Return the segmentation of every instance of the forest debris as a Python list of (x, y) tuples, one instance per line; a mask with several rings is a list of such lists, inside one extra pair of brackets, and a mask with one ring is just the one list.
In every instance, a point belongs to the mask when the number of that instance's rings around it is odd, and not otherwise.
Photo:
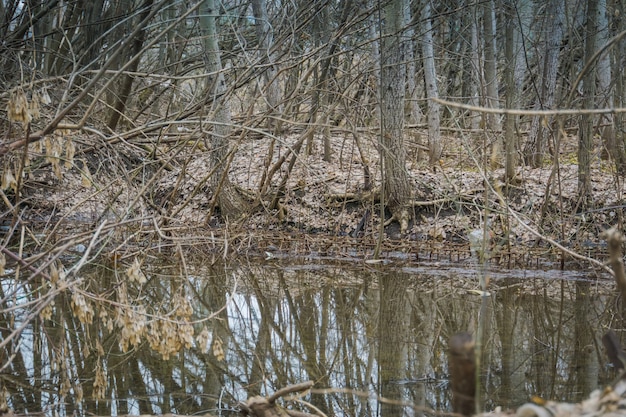
[(622, 416), (626, 415), (624, 408), (626, 405), (626, 381), (622, 380), (613, 388), (608, 387), (602, 390), (599, 389), (592, 392), (589, 397), (580, 404), (562, 403), (551, 401), (547, 401), (544, 403), (527, 403), (518, 408), (516, 414), (517, 417), (553, 417), (586, 416)]

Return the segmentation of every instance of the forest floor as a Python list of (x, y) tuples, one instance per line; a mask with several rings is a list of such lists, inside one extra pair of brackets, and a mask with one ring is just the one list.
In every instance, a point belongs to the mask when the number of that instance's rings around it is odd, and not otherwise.
[[(159, 245), (168, 239), (196, 247), (239, 254), (269, 256), (371, 257), (380, 237), (380, 208), (376, 195), (365, 190), (367, 170), (374, 189), (381, 182), (375, 138), (364, 135), (360, 142), (360, 152), (351, 136), (334, 135), (331, 141), (331, 162), (323, 161), (320, 139), (316, 138), (310, 154), (300, 153), (291, 172), (287, 171), (288, 163), (282, 163), (271, 180), (270, 193), (286, 177), (286, 188), (281, 201), (285, 215), (269, 209), (267, 198), (244, 218), (230, 219), (219, 214), (208, 217), (211, 195), (207, 182), (207, 153), (190, 146), (176, 159), (168, 159), (164, 148), (162, 160), (150, 160), (135, 146), (120, 144), (98, 147), (93, 138), (81, 137), (71, 139), (77, 143), (92, 144), (91, 153), (74, 157), (74, 166), (62, 168), (62, 176), (55, 175), (49, 165), (33, 163), (25, 193), (31, 211), (27, 217), (46, 231), (59, 232), (58, 221), (75, 231), (95, 227), (106, 218), (109, 224), (134, 225), (118, 237), (118, 243), (134, 242), (140, 245)], [(580, 255), (603, 259), (605, 245), (600, 232), (622, 219), (624, 184), (614, 173), (609, 162), (601, 159), (599, 149), (593, 163), (593, 209), (582, 213), (579, 207), (575, 137), (561, 147), (558, 171), (549, 160), (541, 169), (519, 168), (513, 184), (505, 185), (503, 168), (490, 162), (491, 158), (482, 156), (483, 138), (445, 137), (444, 154), (438, 166), (433, 167), (421, 161), (415, 146), (410, 143), (407, 167), (413, 188), (414, 216), (407, 234), (400, 235), (398, 223), (387, 224), (381, 243), (384, 257), (465, 261), (471, 257), (470, 240), (488, 229), (490, 261), (511, 267), (543, 266), (573, 260), (541, 237), (548, 237)], [(230, 179), (242, 189), (257, 195), (265, 169), (286, 156), (297, 139), (295, 133), (276, 142), (270, 162), (270, 139), (248, 138), (237, 143), (238, 150), (230, 168)], [(157, 237), (146, 237), (151, 230)]]

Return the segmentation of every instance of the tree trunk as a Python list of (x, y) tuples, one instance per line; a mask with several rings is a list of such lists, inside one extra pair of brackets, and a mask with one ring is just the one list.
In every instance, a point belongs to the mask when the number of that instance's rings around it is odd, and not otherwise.
[[(218, 40), (217, 21), (219, 14), (219, 9), (216, 4), (215, 0), (205, 0), (200, 8), (200, 24), (204, 41), (206, 70), (210, 74), (208, 82), (208, 94), (213, 96), (212, 106), (210, 110), (211, 119), (216, 122), (206, 141), (210, 149), (209, 170), (214, 172), (211, 178), (210, 183), (213, 194), (212, 206), (218, 206), (223, 217), (237, 219), (247, 211), (247, 204), (236, 188), (230, 182), (228, 176), (228, 158), (230, 154), (229, 137), (231, 133), (231, 118), (228, 100), (225, 94), (227, 90), (225, 79), (223, 74)], [(202, 132), (206, 132), (209, 128), (205, 128)]]
[[(506, 63), (505, 67), (506, 99), (506, 108), (511, 109), (520, 108), (520, 93), (523, 86), (523, 76), (525, 67), (524, 62), (522, 39), (526, 31), (527, 18), (531, 16), (529, 4), (525, 1), (515, 2), (512, 0), (504, 0), (504, 4), (507, 20), (520, 23), (506, 25), (505, 42), (505, 53)], [(510, 114), (505, 116), (504, 134), (506, 159), (505, 168), (505, 177), (508, 181), (515, 176), (515, 170), (518, 164), (517, 157), (518, 142), (517, 137), (517, 129), (518, 117)]]
[[(599, 58), (597, 68), (598, 92), (597, 90), (598, 101), (595, 105), (599, 108), (609, 108), (611, 105), (611, 89), (612, 85), (611, 72), (611, 55), (607, 53)], [(609, 113), (600, 116), (600, 133), (604, 147), (602, 154), (603, 158), (610, 156), (614, 159), (618, 158), (613, 127), (613, 115)], [(604, 45), (609, 39), (609, 31), (607, 15), (607, 0), (599, 0), (596, 13), (596, 20), (598, 27), (598, 46)]]
[[(593, 145), (593, 115), (581, 115), (579, 129), (578, 164), (578, 185), (579, 195), (581, 199), (581, 209), (584, 210), (590, 207), (592, 202), (591, 197), (591, 156)], [(597, 22), (596, 23), (597, 4), (597, 0), (587, 0), (587, 6), (586, 21), (584, 33), (584, 63), (589, 62), (596, 50)], [(596, 66), (591, 65), (583, 77), (583, 109), (594, 109), (595, 96)]]
[(410, 214), (409, 207), (411, 194), (406, 166), (406, 151), (403, 138), (404, 116), (405, 81), (406, 69), (403, 53), (404, 45), (402, 34), (403, 11), (404, 7), (403, 0), (392, 0), (385, 8), (385, 24), (384, 28), (383, 47), (381, 51), (382, 68), (381, 75), (381, 112), (382, 134), (380, 138), (380, 151), (382, 156), (384, 196), (386, 204), (396, 220), (400, 221), (401, 233), (407, 232)]
[[(494, 7), (493, 0), (488, 0), (483, 3), (483, 25), (484, 47), (484, 67), (486, 107), (497, 108), (499, 100), (497, 70), (496, 63), (496, 44)], [(494, 114), (489, 114), (485, 117), (487, 121), (486, 128), (499, 132), (501, 128), (499, 116)]]
[[(540, 66), (541, 74), (537, 88), (539, 93), (535, 106), (536, 110), (551, 109), (555, 104), (557, 74), (559, 59), (559, 52), (563, 36), (563, 31), (565, 7), (564, 0), (550, 0), (547, 6), (544, 25), (545, 29), (543, 48), (543, 61)], [(550, 118), (546, 119), (535, 115), (532, 121), (528, 140), (525, 147), (524, 154), (525, 161), (531, 166), (536, 168), (542, 165), (546, 146), (550, 133)]]
[[(469, 18), (470, 28), (471, 61), (469, 82), (470, 86), (470, 104), (474, 106), (480, 106), (479, 96), (480, 98), (480, 86), (482, 77), (482, 73), (480, 63), (480, 54), (478, 36), (478, 25), (477, 6), (470, 0), (468, 0), (467, 8), (473, 12)], [(480, 126), (482, 115), (475, 113), (470, 114), (470, 123), (471, 129), (478, 130)]]
[[(406, 29), (405, 33), (405, 37), (409, 42), (406, 51), (407, 73), (406, 88), (408, 99), (406, 110), (407, 122), (412, 125), (420, 123), (422, 116), (419, 104), (421, 98), (417, 85), (417, 64), (416, 59), (417, 53), (414, 48), (414, 44), (413, 39), (415, 35), (414, 25), (410, 25), (412, 19), (411, 18), (410, 2), (406, 2), (404, 16)], [(370, 30), (376, 30), (373, 25)], [(432, 41), (432, 33), (431, 35), (431, 43)], [(376, 56), (378, 55), (376, 51)]]
[[(621, 42), (612, 49), (614, 55), (613, 62), (613, 72), (615, 80), (615, 86), (613, 94), (613, 107), (619, 108), (624, 106), (624, 77), (622, 73), (624, 52), (626, 49), (624, 42)], [(614, 115), (613, 121), (614, 123), (615, 145), (615, 153), (613, 156), (616, 169), (619, 175), (626, 175), (626, 137), (624, 133), (623, 113)], [(618, 33), (626, 30), (626, 21), (623, 17), (626, 4), (625, 0), (621, 0), (616, 8), (620, 11), (619, 15), (616, 14), (615, 20), (616, 30)]]
[[(134, 77), (126, 72), (120, 76), (119, 87), (119, 91), (114, 97), (114, 102), (112, 106), (107, 126), (111, 131), (115, 130), (120, 119), (125, 111), (128, 99), (131, 93)], [(134, 59), (127, 71), (130, 72), (137, 72), (140, 59), (137, 55), (141, 50), (143, 46), (145, 38), (145, 30), (141, 30), (132, 41), (131, 47), (127, 53), (127, 59)], [(150, 14), (153, 0), (146, 0), (142, 6), (143, 11), (135, 21), (141, 22)]]
[(273, 43), (273, 31), (270, 24), (267, 9), (267, 0), (252, 0), (252, 7), (255, 20), (255, 25), (259, 46), (259, 50), (262, 55), (260, 63), (268, 68), (262, 73), (263, 87), (263, 92), (262, 96), (266, 101), (268, 108), (268, 121), (267, 125), (271, 132), (275, 134), (280, 133), (280, 123), (277, 118), (282, 112), (280, 84), (277, 79), (277, 70), (274, 55), (271, 50)]
[[(424, 72), (424, 76), (426, 87), (426, 92), (429, 99), (438, 98), (438, 90), (434, 59), (433, 36), (431, 17), (431, 6), (429, 0), (423, 5), (421, 17), (423, 34), (422, 35), (422, 49)], [(440, 128), (440, 105), (430, 99), (427, 104), (428, 129), (429, 159), (430, 164), (433, 165), (441, 158), (442, 150)]]

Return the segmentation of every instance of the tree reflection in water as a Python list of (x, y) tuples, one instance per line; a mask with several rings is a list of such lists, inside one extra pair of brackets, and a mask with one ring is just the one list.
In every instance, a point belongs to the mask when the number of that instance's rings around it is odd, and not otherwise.
[[(93, 321), (80, 317), (72, 290), (61, 291), (43, 318), (32, 320), (16, 342), (4, 344), (2, 383), (7, 392), (10, 407), (19, 412), (93, 413), (98, 414), (224, 413), (252, 395), (267, 395), (285, 386), (309, 380), (315, 381), (315, 389), (330, 389), (306, 395), (305, 400), (329, 415), (420, 415), (423, 409), (451, 410), (446, 357), (448, 339), (457, 332), (474, 330), (481, 299), (465, 291), (473, 278), (455, 277), (453, 268), (447, 274), (409, 273), (391, 269), (380, 270), (349, 265), (273, 265), (193, 267), (187, 276), (179, 272), (180, 266), (144, 268), (147, 282), (128, 282), (111, 268), (93, 268), (78, 292), (93, 311)], [(529, 272), (525, 279), (492, 279), (481, 379), (485, 408), (518, 406), (532, 395), (576, 402), (613, 377), (597, 341), (619, 313), (612, 310), (617, 297), (588, 282), (544, 279)], [(43, 282), (3, 283), (2, 339), (20, 327), (33, 307), (26, 303), (43, 295)], [(125, 350), (123, 345), (120, 307), (124, 302), (131, 306), (123, 313), (137, 322), (135, 345), (131, 336)], [(169, 355), (155, 348), (159, 343), (182, 349)], [(185, 338), (188, 327), (193, 329), (193, 338)], [(398, 403), (379, 403), (380, 396)]]

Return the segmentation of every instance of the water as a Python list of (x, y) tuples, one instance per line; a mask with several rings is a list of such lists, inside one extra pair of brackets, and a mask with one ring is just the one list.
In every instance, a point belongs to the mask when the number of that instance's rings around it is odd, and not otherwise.
[[(3, 311), (0, 324), (5, 368), (0, 376), (8, 395), (9, 406), (19, 413), (43, 410), (47, 414), (94, 413), (98, 415), (175, 413), (227, 415), (252, 395), (268, 395), (285, 386), (311, 380), (315, 382), (314, 390), (302, 399), (329, 415), (365, 416), (422, 415), (424, 410), (450, 411), (451, 405), (447, 364), (447, 342), (455, 332), (482, 330), (481, 408), (489, 410), (497, 406), (514, 409), (534, 395), (557, 400), (578, 401), (613, 378), (616, 372), (607, 365), (600, 338), (609, 327), (615, 329), (619, 337), (624, 326), (616, 292), (607, 281), (584, 272), (526, 271), (490, 272), (490, 296), (483, 298), (472, 291), (478, 288), (477, 272), (467, 265), (442, 264), (415, 266), (308, 262), (303, 264), (289, 264), (275, 259), (252, 264), (204, 266), (155, 264), (143, 268), (147, 283), (129, 279), (124, 268), (93, 267), (72, 290), (60, 291), (45, 320), (31, 320), (17, 339), (9, 337), (41, 303), (27, 304), (51, 291), (48, 282), (3, 282)], [(396, 400), (401, 403), (380, 402), (381, 398)]]

